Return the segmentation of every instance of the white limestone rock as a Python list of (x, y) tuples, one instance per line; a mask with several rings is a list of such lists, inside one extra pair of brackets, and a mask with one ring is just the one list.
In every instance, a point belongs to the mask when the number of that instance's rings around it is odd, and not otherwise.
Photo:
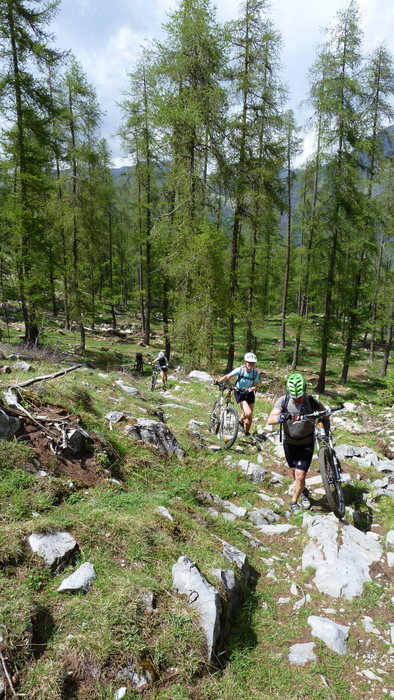
[(222, 609), (220, 597), (218, 592), (205, 578), (201, 573), (195, 563), (187, 556), (181, 556), (172, 569), (172, 587), (176, 592), (186, 595), (188, 604), (199, 612), (202, 626), (204, 631), (208, 649), (208, 656), (209, 662), (212, 658), (220, 635), (220, 617)]
[(315, 643), (312, 642), (310, 643), (295, 644), (290, 647), (288, 658), (290, 663), (293, 665), (303, 666), (310, 661), (316, 661), (316, 656), (314, 652)]
[(21, 360), (16, 362), (12, 365), (12, 369), (16, 371), (29, 372), (33, 370), (33, 367), (28, 362), (24, 361)]
[(222, 549), (222, 553), (230, 562), (236, 566), (246, 581), (249, 581), (251, 573), (249, 563), (246, 554), (242, 552), (238, 549), (224, 540), (220, 538), (218, 538), (223, 545)]
[(189, 373), (188, 377), (196, 379), (200, 381), (207, 382), (212, 382), (213, 378), (209, 373), (201, 371), (195, 370), (194, 370)]
[(67, 532), (54, 531), (50, 533), (33, 533), (29, 536), (28, 541), (32, 551), (42, 558), (47, 565), (54, 569), (60, 570), (69, 561), (70, 561), (79, 549), (75, 539)]
[(184, 452), (171, 431), (164, 423), (144, 418), (136, 419), (125, 428), (125, 433), (138, 440), (154, 446), (163, 454), (167, 456), (174, 454), (179, 460), (184, 456)]
[(312, 567), (316, 569), (314, 582), (320, 592), (327, 594), (335, 598), (341, 596), (351, 601), (355, 596), (362, 594), (364, 583), (371, 580), (368, 568), (382, 556), (382, 548), (372, 532), (364, 533), (349, 524), (340, 524), (333, 514), (327, 516), (304, 514), (303, 525), (308, 527), (308, 533), (310, 540), (303, 553), (302, 560), (302, 568)]
[(114, 410), (115, 411), (111, 411), (105, 415), (105, 418), (112, 424), (117, 423), (123, 419), (125, 415), (123, 412)]
[(295, 529), (295, 526), (288, 524), (270, 524), (266, 525), (259, 525), (258, 530), (264, 534), (271, 535), (281, 535), (289, 532), (290, 530)]
[(308, 623), (312, 629), (312, 635), (322, 640), (326, 645), (326, 646), (340, 655), (345, 655), (347, 652), (346, 640), (349, 633), (349, 627), (338, 624), (328, 618), (312, 615), (308, 617)]
[(156, 506), (155, 510), (164, 517), (171, 522), (173, 522), (173, 518), (168, 509), (163, 506)]
[(381, 636), (381, 632), (377, 629), (373, 622), (373, 619), (369, 616), (364, 616), (360, 619), (363, 625), (366, 632), (373, 634), (377, 636)]
[(168, 408), (177, 409), (188, 410), (188, 411), (192, 410), (191, 408), (180, 404), (172, 403), (164, 403), (166, 404), (162, 404), (162, 408)]
[(387, 552), (387, 560), (388, 566), (393, 567), (394, 567), (394, 552)]
[(81, 590), (86, 593), (88, 592), (97, 576), (94, 568), (92, 564), (88, 562), (83, 564), (72, 574), (68, 578), (64, 579), (58, 588), (58, 592), (71, 591), (77, 591)]
[(257, 484), (262, 482), (265, 477), (267, 472), (263, 467), (255, 463), (245, 459), (240, 459), (238, 465), (244, 473), (252, 482)]
[(128, 385), (122, 380), (117, 380), (116, 379), (115, 384), (120, 387), (121, 390), (130, 395), (139, 395), (140, 393), (137, 389)]

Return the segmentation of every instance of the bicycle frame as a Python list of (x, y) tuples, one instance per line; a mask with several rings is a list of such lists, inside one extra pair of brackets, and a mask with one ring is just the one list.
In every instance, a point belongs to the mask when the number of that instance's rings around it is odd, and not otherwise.
[(237, 411), (234, 407), (231, 396), (235, 388), (223, 383), (219, 385), (220, 394), (220, 399), (214, 402), (211, 414), (211, 432), (218, 434), (220, 439), (227, 448), (231, 447), (235, 442), (238, 432), (239, 420)]
[(323, 418), (328, 416), (335, 411), (341, 410), (343, 406), (330, 409), (326, 409), (322, 411), (316, 411), (301, 417), (301, 420), (308, 420), (311, 422), (316, 422), (315, 440), (318, 445), (318, 458), (322, 480), (327, 499), (329, 506), (335, 515), (342, 521), (345, 511), (345, 502), (341, 484), (341, 471), (340, 464), (335, 452), (331, 430), (324, 426)]
[[(219, 389), (221, 393), (220, 401), (221, 409), (221, 415), (225, 407), (229, 405), (234, 406), (234, 401), (233, 403), (231, 395), (235, 390), (234, 386), (230, 386), (223, 384), (219, 384)], [(223, 395), (226, 390), (227, 392), (226, 396)]]
[(337, 476), (339, 481), (341, 480), (339, 468), (339, 463), (335, 453), (331, 429), (327, 433), (322, 419), (331, 415), (331, 413), (342, 410), (343, 406), (341, 406), (330, 409), (326, 409), (322, 411), (316, 411), (312, 413), (301, 416), (301, 420), (305, 420), (316, 423), (315, 436), (315, 442), (319, 447), (327, 447), (333, 455), (333, 459), (335, 468), (338, 473)]
[(153, 391), (156, 385), (160, 369), (158, 365), (152, 363), (151, 387), (152, 392)]

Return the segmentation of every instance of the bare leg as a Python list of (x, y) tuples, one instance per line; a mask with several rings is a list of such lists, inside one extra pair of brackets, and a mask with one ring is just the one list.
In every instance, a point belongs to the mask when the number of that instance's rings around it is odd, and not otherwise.
[(250, 433), (253, 417), (253, 410), (254, 406), (253, 404), (249, 405), (246, 401), (242, 401), (240, 405), (243, 413), (243, 417), (245, 433), (246, 435)]
[(294, 482), (293, 487), (293, 499), (292, 497), (293, 502), (297, 502), (305, 487), (306, 475), (307, 474), (305, 471), (294, 468), (291, 469), (292, 473)]

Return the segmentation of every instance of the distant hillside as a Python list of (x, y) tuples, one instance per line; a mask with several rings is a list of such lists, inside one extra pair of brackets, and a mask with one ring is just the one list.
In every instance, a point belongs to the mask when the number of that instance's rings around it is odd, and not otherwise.
[(384, 153), (385, 157), (392, 157), (394, 154), (394, 124), (385, 129), (382, 133), (382, 137)]
[(115, 168), (111, 168), (111, 173), (116, 183), (122, 176), (126, 177), (130, 174), (134, 167), (135, 166), (123, 166), (121, 167)]

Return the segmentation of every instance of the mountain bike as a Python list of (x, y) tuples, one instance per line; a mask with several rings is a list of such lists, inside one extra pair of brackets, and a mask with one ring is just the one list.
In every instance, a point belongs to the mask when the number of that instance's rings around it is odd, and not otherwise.
[(300, 417), (301, 420), (307, 420), (316, 424), (315, 435), (315, 439), (318, 446), (318, 459), (322, 481), (328, 504), (330, 508), (337, 518), (341, 520), (345, 513), (345, 503), (344, 496), (341, 484), (341, 467), (334, 448), (331, 430), (326, 430), (323, 423), (323, 418), (328, 416), (332, 413), (343, 409), (343, 405), (336, 407), (314, 412)]
[(154, 391), (157, 381), (160, 369), (158, 365), (152, 363), (151, 387), (151, 391)]
[(210, 416), (210, 431), (217, 435), (226, 448), (232, 447), (237, 437), (239, 426), (239, 420), (238, 413), (234, 407), (231, 397), (231, 395), (234, 390), (234, 386), (229, 386), (224, 383), (218, 384), (221, 395), (220, 398), (214, 402)]

